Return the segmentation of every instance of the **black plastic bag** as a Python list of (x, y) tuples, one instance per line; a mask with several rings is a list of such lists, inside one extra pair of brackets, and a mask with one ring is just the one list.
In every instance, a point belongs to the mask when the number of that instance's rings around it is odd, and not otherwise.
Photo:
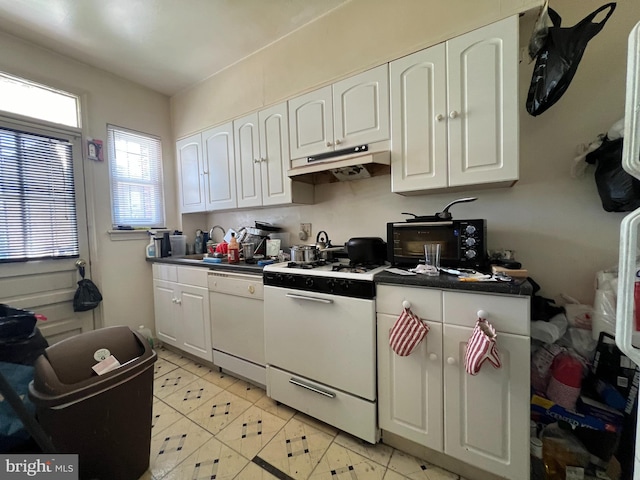
[(96, 308), (103, 299), (99, 290), (95, 284), (89, 279), (83, 279), (78, 282), (77, 281), (78, 287), (74, 295), (73, 306), (75, 312), (86, 311)]
[[(552, 9), (548, 8), (548, 13), (554, 25), (549, 28), (543, 48), (538, 52), (526, 103), (527, 112), (536, 117), (541, 114), (558, 101), (568, 88), (575, 74), (588, 42), (600, 32), (615, 9), (617, 3), (609, 3), (597, 9), (573, 27), (567, 28), (561, 28), (561, 16)], [(609, 11), (603, 20), (597, 23), (591, 21), (601, 12), (609, 8)]]
[(640, 206), (640, 181), (626, 172), (622, 166), (623, 137), (610, 141), (606, 136), (600, 147), (586, 155), (585, 162), (592, 164), (597, 163), (595, 177), (597, 188), (604, 210), (610, 212), (622, 212), (633, 211)]

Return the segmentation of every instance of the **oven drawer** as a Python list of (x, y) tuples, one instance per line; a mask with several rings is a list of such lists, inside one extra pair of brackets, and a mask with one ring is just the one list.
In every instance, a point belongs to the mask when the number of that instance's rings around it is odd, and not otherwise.
[(269, 397), (284, 404), (371, 443), (376, 443), (379, 438), (377, 426), (377, 417), (376, 404), (328, 387), (324, 385), (267, 365), (267, 392)]

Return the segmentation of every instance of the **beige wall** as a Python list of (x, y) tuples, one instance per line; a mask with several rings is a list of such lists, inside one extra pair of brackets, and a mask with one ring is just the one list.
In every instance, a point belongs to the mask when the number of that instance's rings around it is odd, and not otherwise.
[[(11, 36), (0, 33), (0, 70), (75, 93), (83, 95), (82, 107), (86, 124), (83, 129), (84, 135), (106, 141), (106, 124), (110, 123), (162, 137), (167, 206), (168, 225), (177, 225), (175, 202), (174, 144), (169, 122), (169, 101), (167, 97), (114, 76), (108, 73), (79, 63), (23, 42)], [(91, 211), (89, 215), (89, 231), (92, 255), (92, 277), (101, 290), (104, 298), (101, 311), (105, 326), (123, 324), (135, 327), (141, 324), (153, 325), (153, 303), (150, 266), (145, 260), (144, 247), (148, 242), (147, 238), (131, 241), (111, 241), (107, 232), (111, 227), (110, 186), (107, 162), (101, 163), (85, 161), (87, 194)]]
[[(186, 230), (204, 222), (237, 228), (258, 219), (283, 225), (295, 235), (299, 221), (312, 222), (314, 231), (327, 230), (334, 243), (346, 241), (350, 236), (385, 236), (385, 222), (403, 219), (401, 212), (428, 214), (439, 210), (452, 199), (468, 195), (479, 196), (478, 202), (455, 206), (452, 213), (459, 218), (488, 218), (490, 248), (511, 248), (542, 288), (542, 295), (553, 297), (566, 293), (584, 302), (593, 302), (595, 272), (617, 265), (620, 220), (625, 214), (606, 212), (602, 209), (591, 171), (583, 179), (571, 179), (570, 170), (577, 145), (591, 140), (624, 114), (626, 39), (631, 28), (640, 18), (635, 2), (618, 2), (618, 8), (605, 28), (589, 45), (571, 87), (556, 105), (539, 117), (530, 117), (523, 108), (534, 65), (525, 60), (520, 67), (520, 121), (521, 167), (520, 181), (512, 188), (405, 197), (390, 193), (390, 176), (352, 182), (316, 186), (316, 205), (185, 216), (183, 223)], [(328, 82), (444, 39), (448, 35), (470, 29), (512, 13), (519, 7), (512, 2), (439, 2), (394, 2), (354, 0), (319, 22), (296, 33), (283, 42), (172, 98), (171, 106), (175, 132), (180, 137)], [(556, 0), (552, 5), (563, 17), (563, 25), (573, 25), (603, 3), (595, 0)], [(534, 17), (527, 15), (521, 22), (521, 46), (527, 45)], [(330, 31), (333, 20), (342, 27)], [(353, 18), (360, 18), (360, 28), (354, 25)]]

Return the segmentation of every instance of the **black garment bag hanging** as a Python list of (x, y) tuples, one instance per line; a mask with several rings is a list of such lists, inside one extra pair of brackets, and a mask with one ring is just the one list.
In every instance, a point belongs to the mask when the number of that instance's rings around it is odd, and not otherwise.
[[(543, 48), (538, 52), (526, 103), (527, 112), (534, 116), (540, 115), (558, 101), (568, 88), (574, 76), (589, 41), (600, 32), (615, 9), (617, 3), (609, 3), (597, 9), (573, 27), (565, 28), (561, 27), (562, 20), (559, 14), (552, 9), (548, 8), (548, 13), (553, 25), (548, 28), (548, 33)], [(604, 19), (597, 23), (592, 22), (598, 14), (606, 9), (610, 9)]]

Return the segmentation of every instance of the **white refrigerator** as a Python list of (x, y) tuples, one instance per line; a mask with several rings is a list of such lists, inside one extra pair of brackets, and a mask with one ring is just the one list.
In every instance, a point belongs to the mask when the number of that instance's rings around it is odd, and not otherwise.
[[(640, 245), (638, 241), (638, 232), (640, 225), (640, 207), (626, 216), (621, 223), (620, 236), (620, 247), (619, 270), (616, 318), (616, 344), (631, 360), (640, 366), (640, 332), (636, 331), (636, 327), (634, 319), (634, 291), (637, 267), (637, 258), (640, 253)], [(628, 53), (623, 156), (623, 168), (630, 174), (640, 180), (640, 22), (631, 31), (628, 44)], [(636, 427), (636, 445), (634, 467), (634, 480), (640, 480), (640, 428)]]

